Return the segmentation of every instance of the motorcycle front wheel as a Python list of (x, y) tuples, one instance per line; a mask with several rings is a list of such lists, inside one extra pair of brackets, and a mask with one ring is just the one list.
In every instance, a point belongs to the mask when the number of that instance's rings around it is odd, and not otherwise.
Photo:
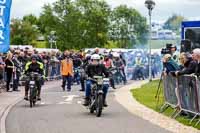
[(103, 95), (101, 94), (99, 95), (98, 95), (96, 103), (96, 116), (99, 117), (101, 116), (103, 108)]
[(35, 88), (31, 88), (30, 91), (29, 95), (30, 107), (33, 108), (31, 107), (35, 106), (36, 102), (36, 95), (37, 91), (36, 93)]

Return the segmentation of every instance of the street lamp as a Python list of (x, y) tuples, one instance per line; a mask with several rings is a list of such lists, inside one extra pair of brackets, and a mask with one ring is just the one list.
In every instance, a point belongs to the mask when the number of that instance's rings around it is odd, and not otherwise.
[(155, 2), (152, 0), (146, 0), (145, 2), (145, 6), (146, 6), (149, 12), (149, 33), (150, 31), (149, 36), (149, 62), (148, 60), (149, 66), (149, 80), (151, 83), (152, 79), (152, 68), (151, 53), (151, 22), (152, 10), (153, 10), (155, 6)]
[(50, 43), (50, 48), (53, 48), (53, 43), (54, 45), (57, 50), (56, 37), (55, 33), (57, 33), (55, 31), (51, 31), (49, 37), (48, 35), (48, 39)]

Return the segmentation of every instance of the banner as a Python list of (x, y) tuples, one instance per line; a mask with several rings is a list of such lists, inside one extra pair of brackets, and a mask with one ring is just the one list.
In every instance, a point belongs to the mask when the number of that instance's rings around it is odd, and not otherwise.
[(176, 78), (172, 76), (168, 75), (163, 77), (164, 96), (166, 102), (172, 105), (176, 106), (178, 103), (178, 102), (175, 90), (176, 88)]
[(5, 53), (9, 50), (10, 40), (10, 12), (12, 1), (13, 0), (0, 0), (0, 53)]

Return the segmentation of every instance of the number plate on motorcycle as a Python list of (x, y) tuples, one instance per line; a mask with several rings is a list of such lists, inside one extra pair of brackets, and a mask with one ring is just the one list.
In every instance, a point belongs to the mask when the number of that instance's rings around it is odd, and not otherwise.
[(35, 84), (35, 81), (30, 81), (30, 84)]
[(97, 81), (99, 85), (102, 85), (103, 84), (103, 80), (100, 79)]

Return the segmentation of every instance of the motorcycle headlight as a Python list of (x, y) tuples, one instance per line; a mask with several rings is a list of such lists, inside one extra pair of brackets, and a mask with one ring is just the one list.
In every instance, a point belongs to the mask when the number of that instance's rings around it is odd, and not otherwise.
[(104, 78), (103, 81), (104, 86), (105, 85), (109, 85), (110, 83), (110, 82), (109, 78)]
[(29, 83), (30, 85), (34, 85), (35, 83), (35, 81), (30, 81)]

